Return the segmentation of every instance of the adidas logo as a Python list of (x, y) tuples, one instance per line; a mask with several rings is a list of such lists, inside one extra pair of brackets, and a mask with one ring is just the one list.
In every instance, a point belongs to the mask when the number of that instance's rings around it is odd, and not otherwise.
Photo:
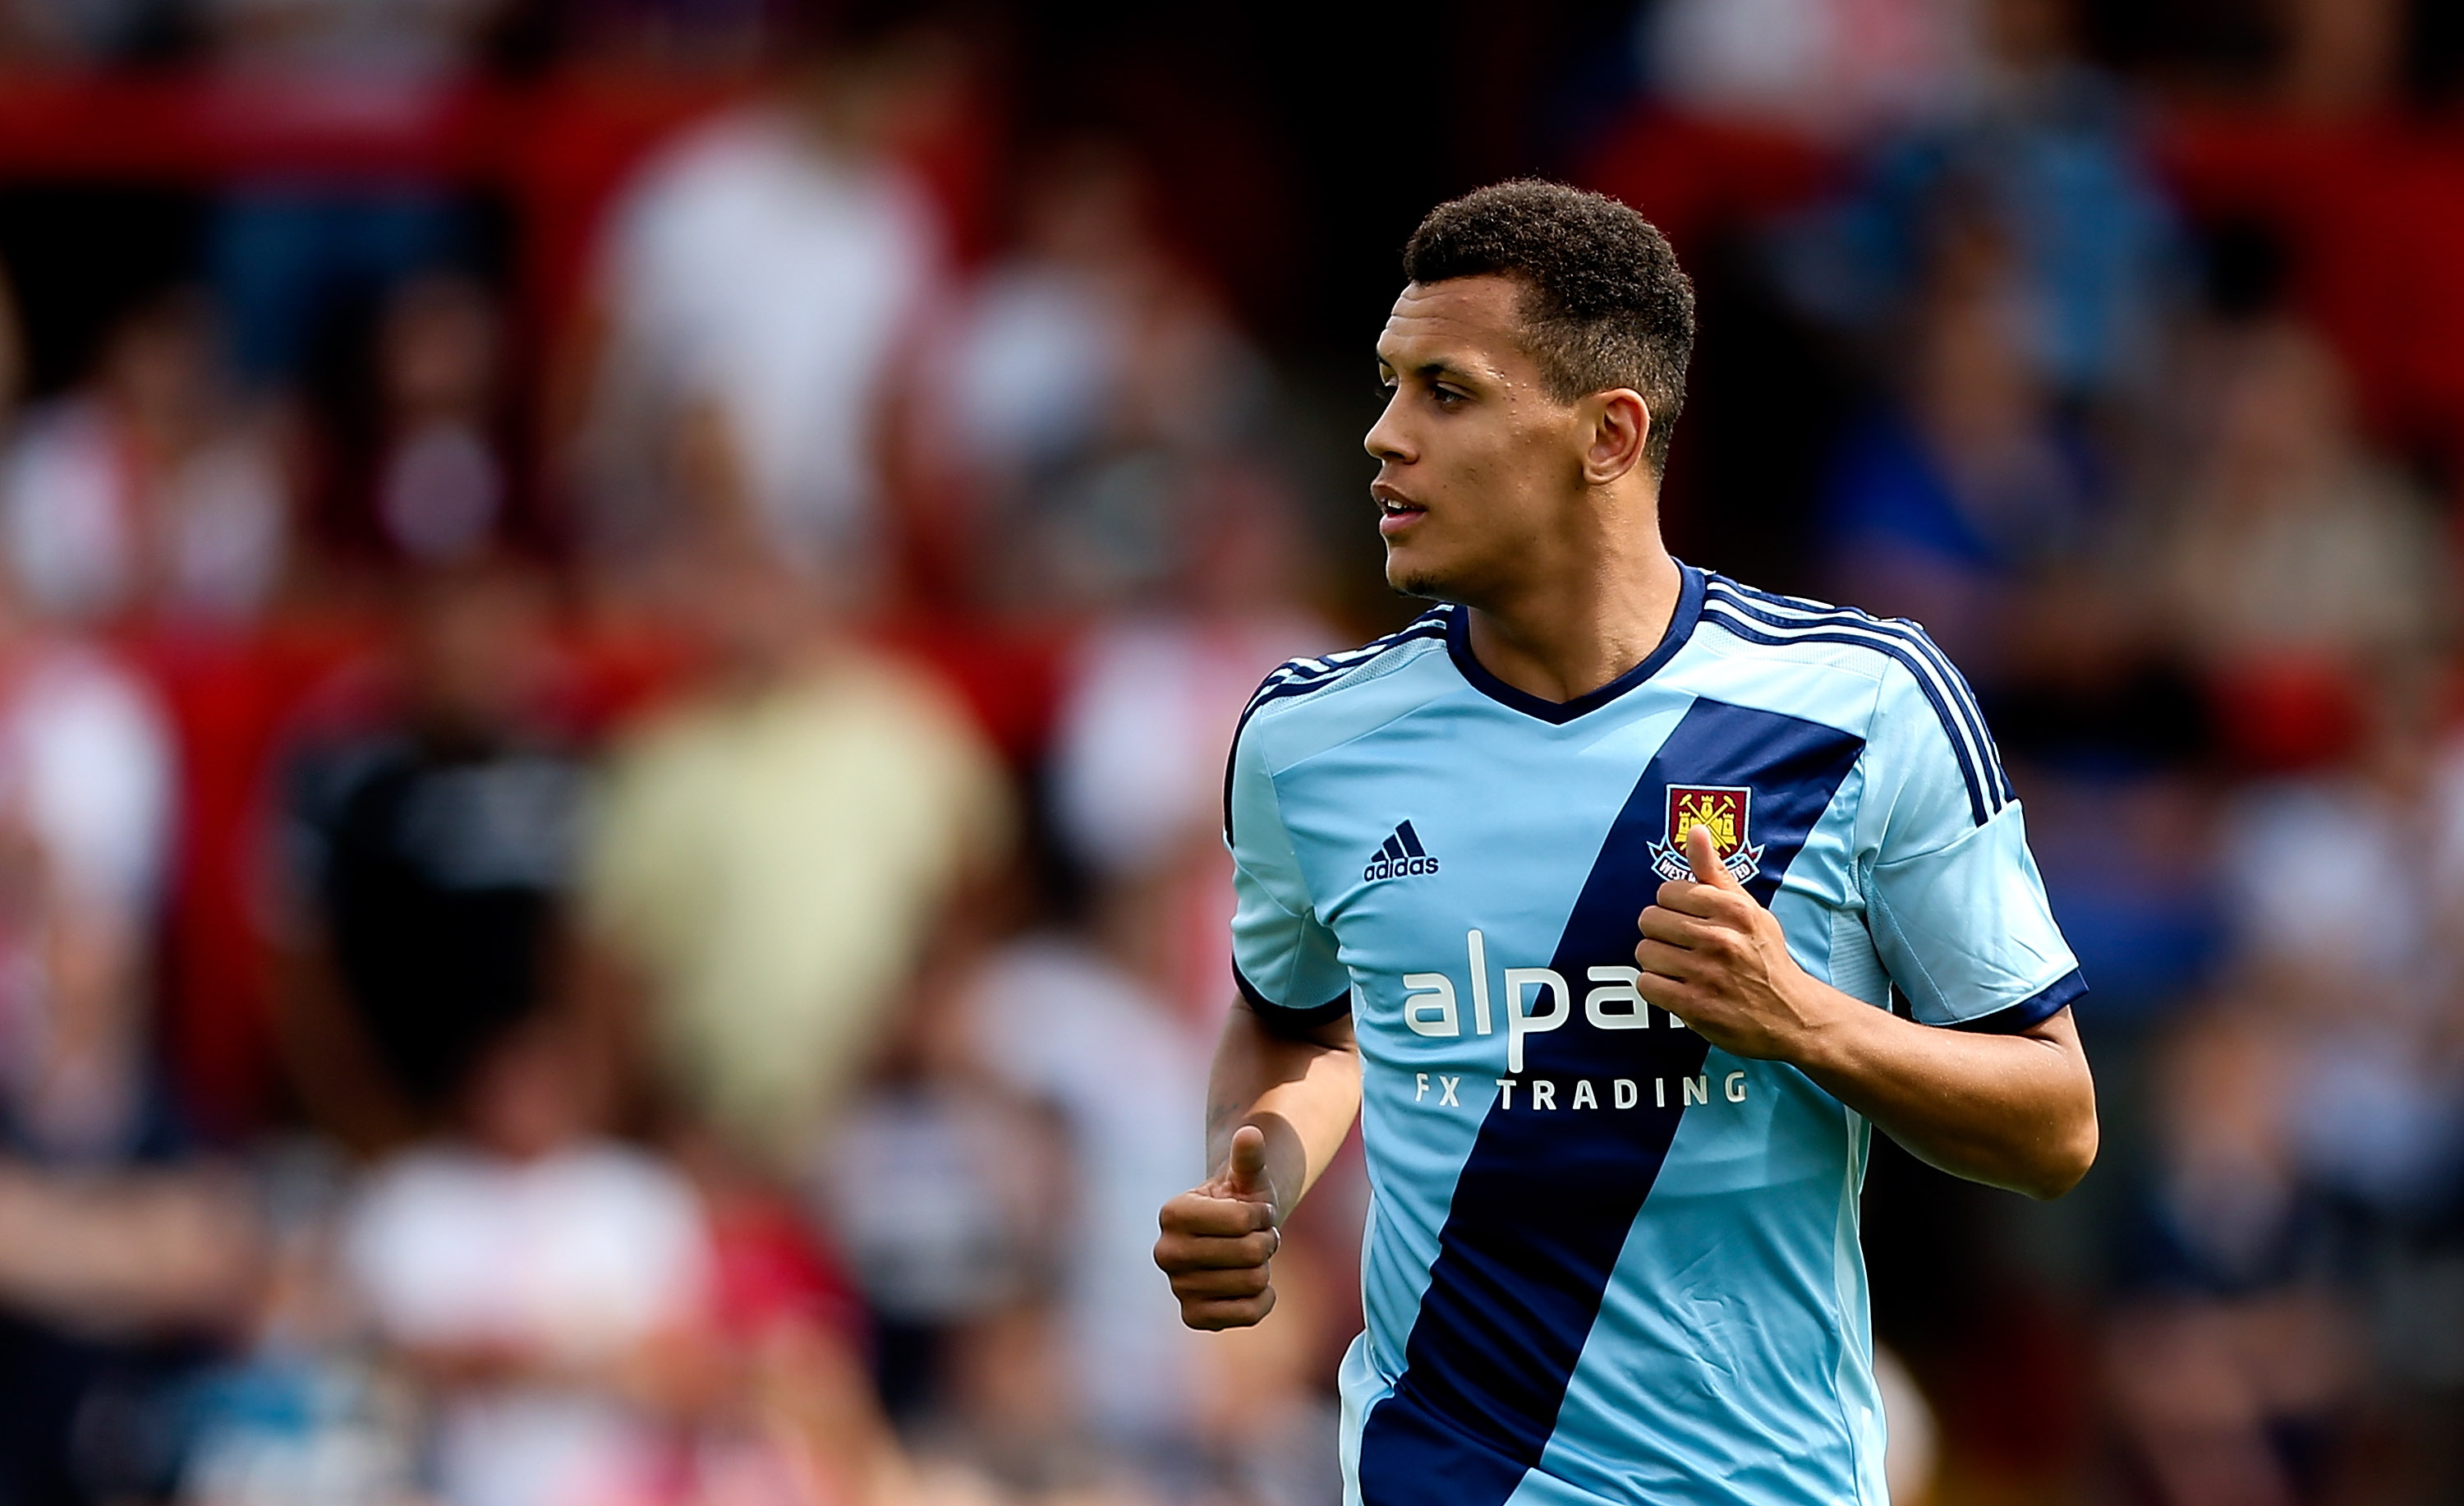
[(1383, 843), (1377, 855), (1362, 870), (1364, 882), (1374, 882), (1395, 877), (1438, 873), (1440, 862), (1426, 853), (1410, 821), (1405, 819)]

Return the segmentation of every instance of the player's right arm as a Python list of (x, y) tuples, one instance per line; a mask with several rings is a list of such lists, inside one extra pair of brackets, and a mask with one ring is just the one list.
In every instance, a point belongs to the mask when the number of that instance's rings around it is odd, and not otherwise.
[(1331, 932), (1319, 919), (1251, 718), (1235, 742), (1226, 784), (1226, 839), (1235, 862), (1234, 964), (1241, 996), (1230, 1015), (1213, 1065), (1206, 1125), (1209, 1180), (1164, 1205), (1155, 1256), (1180, 1301), (1185, 1323), (1201, 1330), (1243, 1326), (1263, 1318), (1274, 1304), (1268, 1270), (1283, 1221), (1335, 1154), (1359, 1109), (1361, 1073), (1350, 1017), (1352, 983)]
[(1209, 1330), (1252, 1325), (1274, 1306), (1269, 1262), (1280, 1243), (1280, 1225), (1336, 1154), (1357, 1112), (1360, 1096), (1359, 1066), (1350, 1020), (1345, 1016), (1304, 1027), (1281, 1026), (1244, 1000), (1232, 1010), (1215, 1058), (1207, 1120), (1210, 1179), (1164, 1205), (1155, 1262), (1169, 1275), (1187, 1325)]
[(1639, 992), (1731, 1054), (1788, 1062), (1921, 1159), (1956, 1175), (2046, 1199), (2065, 1194), (2091, 1167), (2101, 1143), (2093, 1078), (2069, 1008), (2087, 986), (2054, 918), (2026, 839), (2023, 818), (1979, 720), (1963, 713), (1966, 688), (1927, 647), (1883, 681), (1866, 749), (1858, 841), (1863, 920), (1900, 1008), (1881, 1009), (1813, 977), (1793, 958), (1778, 921), (1720, 865), (1706, 831), (1687, 833), (1687, 853), (1698, 881), (1668, 883), (1639, 919)]

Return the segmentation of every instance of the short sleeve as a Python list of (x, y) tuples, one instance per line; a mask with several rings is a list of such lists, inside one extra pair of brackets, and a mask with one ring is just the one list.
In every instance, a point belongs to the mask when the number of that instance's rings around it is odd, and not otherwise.
[(2024, 821), (1967, 687), (1929, 646), (1918, 669), (1886, 683), (1868, 754), (1868, 799), (1881, 802), (1864, 886), (1873, 941), (1896, 989), (1919, 1023), (1970, 1030), (2016, 1031), (2043, 1022), (2085, 993), (2086, 984), (2050, 909), (2041, 877), (2027, 845)]
[(1279, 805), (1272, 778), (1260, 761), (1245, 731), (1234, 743), (1227, 779), (1226, 839), (1234, 859), (1237, 906), (1232, 926), (1235, 981), (1246, 1001), (1272, 1024), (1298, 1028), (1319, 1024), (1350, 1012), (1351, 979), (1338, 955), (1335, 937), (1316, 917)]

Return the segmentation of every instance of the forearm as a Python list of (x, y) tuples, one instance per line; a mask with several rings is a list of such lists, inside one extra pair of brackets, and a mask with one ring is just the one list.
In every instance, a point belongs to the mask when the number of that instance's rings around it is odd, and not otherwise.
[(1801, 986), (1833, 996), (1810, 1013), (1819, 1022), (1788, 1057), (1824, 1089), (1881, 1127), (1918, 1158), (1955, 1175), (2043, 1198), (2059, 1196), (2077, 1183), (2096, 1158), (2098, 1130), (2092, 1081), (2067, 1009), (2023, 1033), (1984, 1033), (1925, 1026), (1887, 1013), (1806, 978)]
[(1970, 1032), (1919, 1025), (1873, 1007), (1810, 976), (1792, 955), (1780, 923), (1720, 863), (1709, 828), (1698, 825), (1686, 831), (1687, 858), (1697, 882), (1666, 882), (1639, 919), (1639, 991), (1647, 1001), (1675, 1014), (1714, 1044), (1741, 1056), (1788, 1061), (1921, 1158), (1953, 1174), (2048, 1199), (2075, 1185), (2095, 1159), (2098, 1138), (2093, 1085), (2068, 1009), (2015, 1034)]
[(1298, 1035), (1273, 1031), (1244, 1001), (1233, 1008), (1217, 1051), (1210, 1084), (1206, 1141), (1209, 1173), (1220, 1172), (1227, 1162), (1232, 1134), (1243, 1124), (1254, 1124), (1264, 1133), (1277, 1223), (1289, 1213), (1338, 1151), (1357, 1113), (1360, 1100), (1360, 1074), (1356, 1048), (1348, 1019)]
[(0, 1226), (13, 1232), (0, 1247), (0, 1300), (76, 1325), (107, 1332), (147, 1331), (223, 1323), (244, 1316), (253, 1297), (263, 1251), (245, 1198), (236, 1185), (203, 1174), (136, 1175), (91, 1184), (61, 1181), (11, 1163), (0, 1163)]

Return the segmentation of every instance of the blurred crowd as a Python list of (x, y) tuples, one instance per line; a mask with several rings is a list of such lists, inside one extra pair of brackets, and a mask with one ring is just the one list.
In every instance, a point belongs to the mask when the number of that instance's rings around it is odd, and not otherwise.
[[(1357, 1166), (1338, 1164), (1282, 1247), (1276, 1317), (1247, 1334), (1189, 1335), (1148, 1258), (1157, 1204), (1199, 1179), (1205, 1056), (1229, 998), (1221, 759), (1249, 689), (1282, 658), (1360, 641), (1410, 609), (1375, 595), (1356, 452), (1391, 255), (1425, 201), (1397, 202), (1353, 325), (1295, 334), (1258, 246), (1298, 205), (1220, 143), (1266, 126), (1170, 92), (1199, 34), (1169, 32), (1113, 109), (1039, 90), (1036, 8), (785, 7), (767, 0), (9, 0), (0, 27), (0, 1506), (1332, 1506), (1334, 1359), (1356, 1326)], [(2095, 989), (2079, 1011), (2105, 1103), (2106, 1161), (2076, 1198), (2039, 1209), (1881, 1157), (1867, 1224), (1902, 1502), (2410, 1503), (2464, 1496), (2464, 746), (2456, 590), (2464, 479), (2464, 119), (2447, 98), (2464, 40), (2441, 5), (2366, 0), (2103, 6), (2051, 0), (1660, 0), (1551, 9), (1565, 46), (1515, 30), (1530, 110), (1408, 180), (1457, 189), (1504, 164), (1617, 191), (1666, 227), (1704, 287), (1705, 343), (1668, 489), (1671, 534), (1693, 562), (1928, 624), (1988, 702), (2052, 896)], [(1375, 33), (1291, 43), (1372, 56)], [(1135, 127), (1199, 112), (1209, 138)], [(1446, 12), (1475, 51), (1485, 11)]]

